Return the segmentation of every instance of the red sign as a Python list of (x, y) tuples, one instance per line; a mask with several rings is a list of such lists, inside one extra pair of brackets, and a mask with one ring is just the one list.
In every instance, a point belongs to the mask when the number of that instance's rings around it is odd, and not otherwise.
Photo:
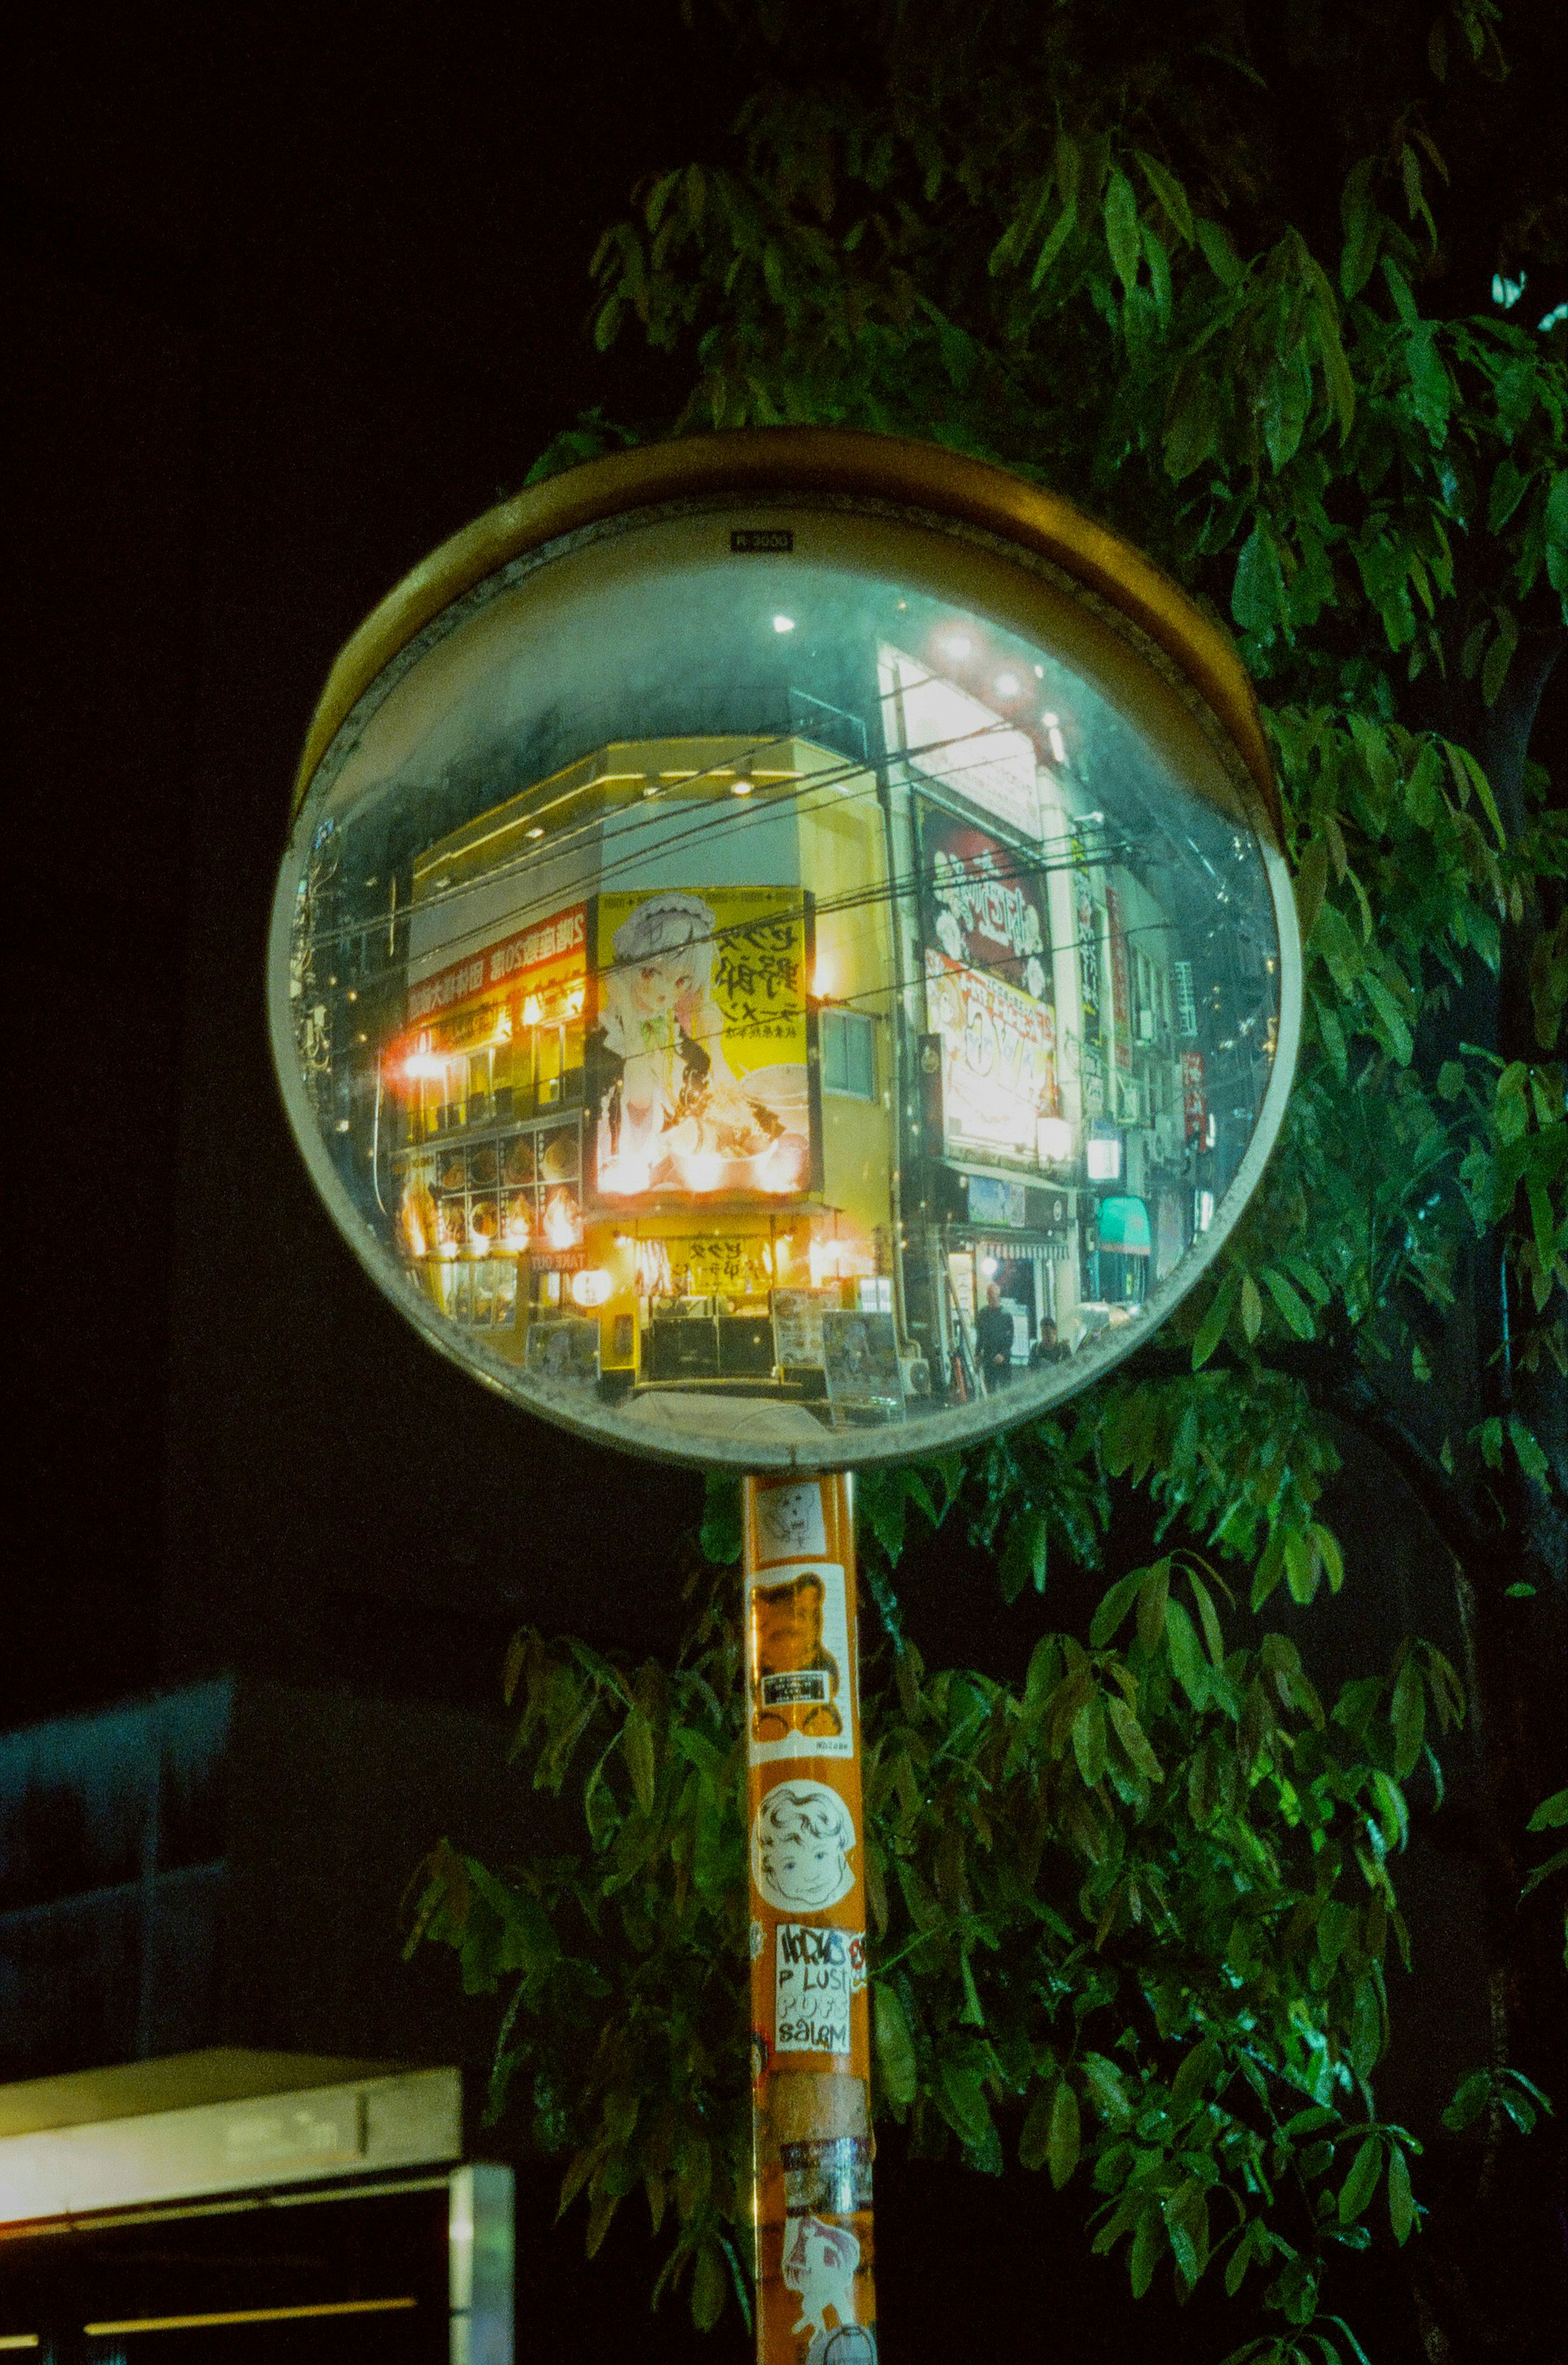
[(1182, 1086), (1185, 1138), (1188, 1142), (1201, 1141), (1205, 1134), (1207, 1117), (1203, 1054), (1193, 1051), (1183, 1051), (1181, 1061)]
[(411, 1026), (445, 1013), (471, 998), (522, 980), (566, 958), (580, 965), (586, 947), (586, 904), (580, 903), (544, 921), (520, 931), (409, 986), (407, 1020)]
[(1053, 998), (1040, 862), (1008, 849), (992, 836), (926, 807), (921, 814), (921, 838), (924, 860), (923, 920), (927, 948), (941, 950), (950, 961), (981, 972), (1041, 1002)]

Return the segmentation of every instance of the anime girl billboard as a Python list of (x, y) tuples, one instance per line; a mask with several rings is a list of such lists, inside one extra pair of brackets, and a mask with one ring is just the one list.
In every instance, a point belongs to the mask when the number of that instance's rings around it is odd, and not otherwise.
[(598, 902), (597, 1017), (588, 1037), (597, 1189), (601, 1200), (744, 1195), (778, 1200), (805, 1193), (813, 1178), (806, 988), (808, 901), (799, 890), (756, 888), (603, 894)]

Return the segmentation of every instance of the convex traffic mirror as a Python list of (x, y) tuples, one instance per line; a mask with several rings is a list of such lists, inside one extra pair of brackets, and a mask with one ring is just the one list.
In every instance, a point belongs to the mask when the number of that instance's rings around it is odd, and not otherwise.
[(735, 1469), (837, 1468), (946, 1448), (1040, 1410), (1099, 1375), (1149, 1331), (1210, 1262), (1256, 1180), (1282, 1118), (1297, 1036), (1300, 959), (1265, 751), (1246, 682), (1228, 644), (1144, 560), (1059, 500), (953, 454), (873, 437), (782, 430), (660, 445), (569, 472), (488, 514), (400, 586), (343, 653), (315, 720), (276, 898), (269, 982), (274, 1048), (293, 1129), (333, 1217), (375, 1281), (440, 1350), (534, 1413), (624, 1449)]

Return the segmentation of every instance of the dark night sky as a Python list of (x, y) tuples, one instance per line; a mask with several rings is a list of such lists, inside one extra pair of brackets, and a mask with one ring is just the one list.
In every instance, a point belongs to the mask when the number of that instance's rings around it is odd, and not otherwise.
[(310, 1192), (281, 1117), (263, 1030), (263, 935), (297, 746), (331, 655), (377, 597), (435, 543), (517, 484), (551, 433), (597, 400), (627, 416), (670, 409), (679, 376), (633, 353), (607, 367), (584, 334), (591, 247), (638, 177), (695, 146), (725, 100), (698, 75), (675, 9), (599, 1), (563, 11), (195, 12), (145, 8), (41, 12), (12, 55), (4, 106), (5, 267), (12, 317), (23, 324), (13, 641), (23, 713), (10, 899), (22, 914), (27, 1135), (25, 1575), (8, 1605), (0, 1718), (9, 1721), (232, 1663), (286, 1679), (465, 1694), (491, 1683), (500, 1638), (520, 1613), (650, 1642), (671, 1626), (661, 1535), (697, 1506), (695, 1481), (617, 1465), (510, 1412), (431, 1357), (351, 1265)]

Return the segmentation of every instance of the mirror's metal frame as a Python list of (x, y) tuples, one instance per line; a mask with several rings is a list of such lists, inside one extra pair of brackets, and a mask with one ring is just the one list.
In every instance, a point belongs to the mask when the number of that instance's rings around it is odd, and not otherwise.
[[(942, 447), (847, 431), (791, 428), (740, 431), (642, 447), (563, 472), (487, 512), (432, 553), (387, 595), (342, 650), (318, 703), (295, 786), (294, 824), (319, 772), (334, 775), (374, 712), (431, 641), (518, 563), (543, 562), (573, 537), (635, 526), (639, 519), (726, 506), (859, 509), (987, 550), (1002, 568), (1073, 587), (1121, 642), (1128, 679), (1155, 678), (1210, 743), (1261, 851), (1279, 941), (1279, 1024), (1271, 1075), (1248, 1149), (1201, 1242), (1160, 1288), (1143, 1322), (1106, 1329), (1067, 1367), (1033, 1374), (1013, 1418), (1033, 1418), (1107, 1372), (1146, 1337), (1220, 1249), (1260, 1176), (1282, 1122), (1298, 1049), (1302, 996), (1301, 956), (1277, 790), (1252, 686), (1228, 637), (1147, 558), (1059, 496)], [(286, 993), (293, 907), (286, 864), (274, 913), (271, 961), (274, 1045), (281, 1088), (305, 1161), (343, 1234), (381, 1288), (387, 1286), (373, 1243), (353, 1218), (325, 1147), (312, 1134), (283, 1047), (291, 1031)], [(821, 1448), (711, 1436), (702, 1446), (707, 1461), (734, 1470), (833, 1468), (847, 1435), (823, 1430)], [(589, 1422), (566, 1403), (539, 1400), (529, 1407), (573, 1430), (647, 1458), (691, 1463), (696, 1445), (605, 1414)], [(464, 1352), (435, 1308), (398, 1293), (401, 1309), (434, 1349), (481, 1382), (515, 1397), (515, 1383), (470, 1342)], [(929, 1451), (962, 1449), (995, 1426), (993, 1399), (948, 1409)], [(923, 1440), (892, 1428), (855, 1432), (854, 1463), (897, 1462), (921, 1451)]]

